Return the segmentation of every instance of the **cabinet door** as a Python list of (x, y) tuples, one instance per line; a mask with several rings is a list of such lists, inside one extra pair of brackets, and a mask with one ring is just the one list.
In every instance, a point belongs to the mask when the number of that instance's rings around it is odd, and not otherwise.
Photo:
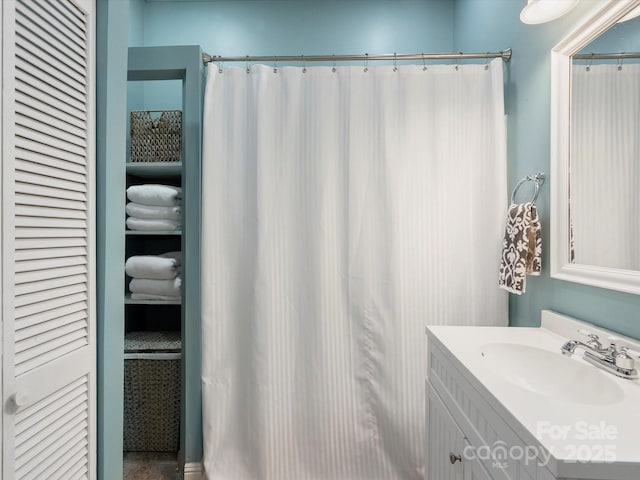
[[(464, 468), (464, 480), (495, 480), (489, 474), (485, 468), (479, 460), (466, 458), (464, 460), (465, 465)], [(466, 445), (469, 445), (468, 441), (465, 441)]]
[(95, 306), (94, 131), (94, 10), (94, 0), (2, 0), (2, 114), (1, 245), (2, 307), (2, 472), (4, 480), (71, 480), (95, 478)]
[(426, 414), (427, 424), (427, 480), (464, 480), (464, 463), (462, 459), (465, 442), (464, 436), (442, 402), (440, 398), (427, 381), (427, 410)]

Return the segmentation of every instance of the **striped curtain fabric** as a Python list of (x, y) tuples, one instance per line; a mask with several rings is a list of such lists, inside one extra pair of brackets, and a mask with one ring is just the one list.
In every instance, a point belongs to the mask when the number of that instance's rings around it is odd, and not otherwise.
[(640, 223), (639, 219), (640, 203), (640, 64), (625, 64), (619, 69), (617, 64), (601, 64), (588, 67), (575, 65), (572, 72), (572, 93), (570, 175), (571, 218), (573, 238), (574, 263), (621, 269), (640, 270)]
[(507, 198), (502, 62), (497, 60), (488, 65), (403, 66), (343, 67), (274, 68), (260, 65), (247, 69), (209, 67), (205, 100), (203, 163), (203, 380), (205, 471), (210, 480), (378, 480), (424, 479), (426, 343), (424, 328), (426, 324), (507, 325), (507, 297), (497, 284)]

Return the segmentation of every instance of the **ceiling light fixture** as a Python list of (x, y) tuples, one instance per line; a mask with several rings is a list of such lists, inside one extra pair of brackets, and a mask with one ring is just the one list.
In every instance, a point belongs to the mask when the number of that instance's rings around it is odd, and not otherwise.
[(576, 6), (579, 0), (528, 0), (526, 5), (520, 13), (520, 18), (523, 23), (532, 24), (538, 24), (548, 22), (560, 17), (568, 12)]

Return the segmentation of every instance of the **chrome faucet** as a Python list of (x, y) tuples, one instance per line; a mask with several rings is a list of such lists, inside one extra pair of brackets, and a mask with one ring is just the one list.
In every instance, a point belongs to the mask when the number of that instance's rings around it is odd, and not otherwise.
[(610, 343), (609, 347), (604, 348), (597, 335), (591, 333), (581, 329), (577, 332), (589, 338), (586, 343), (579, 340), (570, 340), (563, 344), (561, 348), (562, 355), (571, 356), (577, 348), (584, 348), (584, 360), (593, 365), (617, 376), (628, 379), (638, 379), (638, 373), (635, 367), (635, 361), (631, 354), (640, 359), (640, 354), (624, 346), (619, 349), (613, 341), (617, 341), (617, 337), (609, 337)]

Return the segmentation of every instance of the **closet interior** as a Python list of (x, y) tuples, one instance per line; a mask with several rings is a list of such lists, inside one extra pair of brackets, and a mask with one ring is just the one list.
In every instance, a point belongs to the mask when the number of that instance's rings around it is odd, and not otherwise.
[[(123, 420), (111, 423), (103, 431), (104, 441), (122, 447), (106, 451), (102, 467), (107, 478), (139, 479), (144, 478), (175, 479), (199, 468), (201, 456), (200, 372), (200, 270), (198, 261), (200, 249), (200, 173), (202, 60), (200, 47), (187, 47), (130, 47), (128, 58), (126, 125), (126, 159), (113, 159), (112, 172), (121, 174), (119, 185), (110, 192), (114, 222), (122, 225), (107, 234), (115, 240), (119, 234), (124, 236), (123, 248), (110, 249), (111, 260), (106, 265), (122, 272), (122, 286), (117, 293), (106, 292), (104, 300), (122, 303), (122, 318), (114, 320), (110, 328), (120, 336), (123, 348), (118, 352), (104, 350), (111, 367), (122, 365), (123, 383), (103, 392), (104, 402), (121, 402)], [(151, 94), (159, 88), (169, 92), (172, 104), (168, 107), (166, 98)]]

